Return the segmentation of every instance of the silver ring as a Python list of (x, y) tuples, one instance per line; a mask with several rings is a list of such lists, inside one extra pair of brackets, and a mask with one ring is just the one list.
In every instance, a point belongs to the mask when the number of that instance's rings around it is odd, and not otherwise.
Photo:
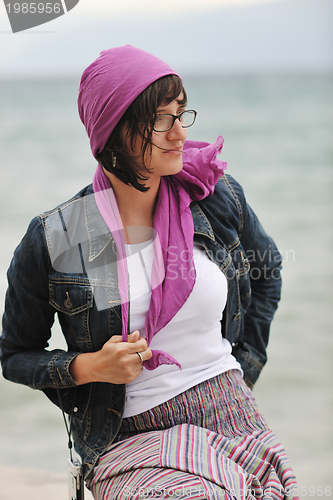
[(143, 360), (144, 361), (140, 352), (136, 352), (136, 353), (139, 357), (142, 364), (143, 364)]

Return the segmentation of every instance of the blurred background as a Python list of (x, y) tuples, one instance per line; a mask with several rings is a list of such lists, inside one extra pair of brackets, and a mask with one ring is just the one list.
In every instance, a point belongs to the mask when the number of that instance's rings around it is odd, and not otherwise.
[[(332, 245), (333, 143), (333, 0), (158, 0), (121, 0), (80, 0), (76, 7), (58, 19), (24, 32), (12, 34), (3, 3), (0, 7), (0, 165), (1, 178), (0, 221), (1, 226), (0, 275), (1, 314), (6, 287), (6, 273), (13, 251), (21, 239), (32, 217), (66, 200), (91, 181), (96, 165), (76, 109), (77, 92), (82, 71), (103, 49), (126, 44), (135, 45), (163, 59), (183, 76), (189, 99), (189, 107), (198, 110), (197, 123), (189, 131), (189, 139), (214, 142), (219, 133), (226, 139), (221, 159), (228, 161), (228, 172), (243, 185), (248, 200), (269, 234), (273, 236), (284, 258), (282, 301), (272, 327), (267, 364), (254, 390), (260, 409), (287, 449), (304, 496), (320, 496), (320, 487), (333, 488), (332, 423), (332, 277), (331, 253)], [(6, 381), (0, 375), (0, 464), (39, 468), (63, 472), (66, 466), (67, 439), (60, 411), (51, 405), (42, 393)], [(59, 328), (56, 324), (50, 348), (64, 346)]]

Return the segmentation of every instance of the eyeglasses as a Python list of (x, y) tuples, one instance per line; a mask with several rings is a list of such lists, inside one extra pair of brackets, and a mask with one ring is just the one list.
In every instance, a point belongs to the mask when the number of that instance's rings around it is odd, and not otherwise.
[(197, 112), (193, 110), (186, 110), (177, 115), (167, 114), (162, 114), (157, 116), (155, 122), (152, 129), (156, 132), (165, 132), (171, 129), (174, 125), (176, 118), (180, 121), (182, 128), (188, 128), (194, 124), (196, 118)]

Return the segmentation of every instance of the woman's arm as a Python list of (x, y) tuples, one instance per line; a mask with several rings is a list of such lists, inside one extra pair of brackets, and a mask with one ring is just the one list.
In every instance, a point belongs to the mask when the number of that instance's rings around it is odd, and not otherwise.
[(3, 328), (0, 343), (1, 352), (0, 356), (4, 377), (14, 382), (24, 384), (36, 389), (42, 389), (50, 387), (73, 387), (75, 383), (68, 370), (70, 362), (79, 354), (74, 352), (66, 352), (59, 349), (47, 351), (48, 343), (51, 336), (51, 330), (54, 320), (54, 309), (49, 303), (48, 271), (49, 261), (47, 248), (42, 223), (38, 216), (31, 223), (26, 234), (15, 252), (7, 274), (8, 280), (8, 287), (5, 302), (5, 311), (3, 317)]
[(250, 265), (251, 301), (244, 318), (244, 328), (233, 351), (233, 353), (240, 362), (244, 371), (244, 379), (251, 388), (259, 376), (260, 372), (267, 360), (266, 350), (269, 338), (270, 326), (279, 302), (281, 293), (281, 268), (282, 258), (272, 238), (266, 233), (252, 209), (247, 203), (242, 189), (237, 182), (229, 178), (231, 186), (241, 203), (243, 220), (240, 235), (240, 240)]

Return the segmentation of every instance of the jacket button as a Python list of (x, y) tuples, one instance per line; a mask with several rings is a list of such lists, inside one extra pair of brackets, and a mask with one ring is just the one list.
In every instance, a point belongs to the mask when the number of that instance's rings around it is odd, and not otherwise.
[(246, 270), (250, 267), (248, 259), (244, 259), (243, 264), (244, 269)]
[(64, 304), (65, 308), (69, 310), (70, 309), (72, 308), (72, 303), (69, 297), (69, 295), (67, 291), (66, 294), (67, 298), (64, 300)]
[(78, 407), (74, 407), (73, 410), (74, 413), (78, 412)]
[(66, 309), (70, 309), (72, 308), (72, 304), (70, 300), (71, 299), (65, 299), (64, 304), (64, 305)]

